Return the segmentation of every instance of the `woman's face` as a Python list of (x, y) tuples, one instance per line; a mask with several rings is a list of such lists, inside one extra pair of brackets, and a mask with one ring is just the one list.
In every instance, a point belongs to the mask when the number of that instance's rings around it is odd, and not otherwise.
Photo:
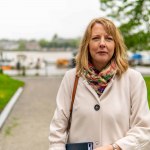
[(100, 71), (101, 70), (106, 66), (111, 59), (114, 53), (115, 45), (115, 43), (113, 37), (106, 32), (104, 28), (100, 23), (96, 23), (93, 27), (92, 29), (91, 38), (89, 44), (89, 50), (92, 60), (93, 65)]

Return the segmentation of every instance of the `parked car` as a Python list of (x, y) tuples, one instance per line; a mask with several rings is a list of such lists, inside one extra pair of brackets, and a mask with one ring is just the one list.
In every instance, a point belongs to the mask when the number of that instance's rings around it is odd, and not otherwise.
[(138, 65), (145, 65), (143, 66), (147, 65), (150, 66), (150, 51), (140, 51), (138, 52), (134, 52), (136, 53), (130, 52), (128, 52), (128, 59), (129, 63), (131, 66)]
[(150, 65), (150, 55), (143, 55), (141, 61), (141, 65)]

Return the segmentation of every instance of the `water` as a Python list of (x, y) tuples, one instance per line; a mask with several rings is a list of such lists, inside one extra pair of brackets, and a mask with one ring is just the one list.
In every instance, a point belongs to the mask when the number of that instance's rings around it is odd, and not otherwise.
[[(56, 65), (56, 61), (63, 58), (64, 59), (70, 60), (74, 57), (73, 56), (72, 52), (37, 52), (21, 51), (23, 52), (17, 51), (4, 51), (3, 54), (3, 59), (7, 60), (11, 60), (11, 62), (9, 64), (15, 68), (18, 60), (21, 62), (22, 66), (26, 66), (26, 68), (29, 68), (25, 70), (25, 75), (28, 76), (33, 76), (37, 75), (41, 76), (58, 75), (62, 75), (70, 68), (58, 68)], [(13, 70), (3, 70), (4, 74), (7, 74), (12, 76), (21, 75), (23, 74), (23, 71), (21, 70), (11, 69)], [(35, 69), (35, 66), (37, 62), (37, 60), (40, 60), (40, 67), (39, 69)]]
[(17, 61), (19, 59), (24, 59), (24, 61), (33, 61), (33, 62), (37, 60), (37, 59), (46, 60), (49, 62), (55, 63), (54, 62), (58, 59), (62, 58), (66, 59), (70, 59), (72, 56), (72, 52), (68, 51), (69, 52), (62, 51), (64, 52), (44, 52), (28, 51), (3, 51), (3, 59), (9, 59), (15, 61)]
[[(37, 76), (35, 75), (43, 76), (58, 75), (62, 75), (70, 68), (59, 68), (56, 66), (56, 62), (57, 60), (62, 58), (67, 59), (72, 59), (73, 55), (72, 52), (68, 51), (69, 52), (38, 52), (32, 51), (34, 52), (25, 51), (19, 52), (21, 51), (4, 51), (3, 54), (3, 59), (7, 59), (11, 60), (11, 65), (15, 67), (18, 60), (18, 59), (22, 59), (22, 64), (28, 67), (28, 68), (25, 73), (27, 77), (28, 76)], [(135, 66), (134, 69), (140, 72), (144, 75), (150, 75), (150, 67), (139, 66)], [(7, 74), (12, 76), (21, 75), (24, 73), (15, 69), (12, 70), (4, 70), (4, 74)], [(35, 69), (35, 66), (34, 66), (38, 59), (40, 59), (42, 63), (41, 68), (39, 69)], [(46, 64), (44, 63), (47, 62)], [(32, 62), (32, 66), (31, 64)]]

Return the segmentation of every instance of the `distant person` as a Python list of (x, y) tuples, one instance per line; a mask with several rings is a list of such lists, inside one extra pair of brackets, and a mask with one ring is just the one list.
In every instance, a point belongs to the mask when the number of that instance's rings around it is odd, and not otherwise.
[(21, 66), (22, 68), (20, 61), (17, 61), (16, 66), (17, 72), (18, 70), (18, 75), (21, 75), (21, 68), (22, 70)]
[[(76, 68), (67, 71), (63, 79), (58, 92), (56, 101), (57, 101), (56, 109), (50, 125), (50, 137), (49, 135), (50, 146), (49, 150), (65, 150), (65, 143), (93, 142), (94, 146), (94, 150), (150, 150), (150, 113), (147, 98), (147, 90), (145, 82), (141, 74), (133, 69), (129, 68), (127, 60), (127, 51), (121, 34), (112, 21), (105, 18), (96, 18), (91, 21), (88, 26), (82, 39), (79, 51), (76, 58)], [(71, 100), (74, 82), (76, 74), (79, 78), (73, 107), (71, 123), (69, 132), (67, 131), (68, 123), (70, 116), (70, 110)]]
[(76, 66), (75, 58), (72, 58), (71, 60), (70, 67), (73, 68)]
[(77, 51), (73, 52), (73, 58), (71, 60), (71, 66), (73, 69), (76, 65), (75, 57), (77, 53)]
[(36, 63), (35, 66), (36, 71), (37, 71), (35, 75), (39, 75), (39, 70), (41, 67), (41, 62), (40, 58), (38, 58)]
[(19, 70), (21, 69), (21, 65), (20, 61), (17, 61), (16, 65), (16, 69)]
[(39, 59), (38, 57), (35, 67), (37, 70), (40, 69), (41, 65), (40, 57)]

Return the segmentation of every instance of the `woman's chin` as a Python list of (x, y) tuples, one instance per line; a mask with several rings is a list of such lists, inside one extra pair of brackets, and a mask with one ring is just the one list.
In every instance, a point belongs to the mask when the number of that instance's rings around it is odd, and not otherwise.
[(109, 57), (103, 56), (100, 57), (99, 56), (96, 60), (96, 62), (100, 63), (104, 64), (102, 63), (106, 64), (111, 60), (107, 58)]

